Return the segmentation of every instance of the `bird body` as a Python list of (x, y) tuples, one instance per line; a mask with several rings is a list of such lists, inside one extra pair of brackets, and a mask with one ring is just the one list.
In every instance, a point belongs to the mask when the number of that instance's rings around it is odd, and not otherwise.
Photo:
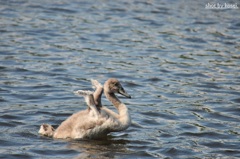
[[(103, 89), (101, 85), (97, 85), (97, 90), (93, 93), (89, 91), (82, 91), (80, 90), (75, 92), (76, 94), (83, 95), (87, 104), (89, 108), (74, 114), (60, 124), (60, 125), (55, 131), (52, 126), (47, 124), (43, 124), (40, 128), (39, 133), (46, 136), (51, 136), (55, 138), (63, 138), (81, 139), (85, 138), (94, 139), (99, 138), (106, 137), (108, 133), (113, 132), (121, 131), (127, 129), (131, 123), (131, 119), (129, 114), (128, 109), (125, 104), (120, 101), (115, 95), (115, 93), (119, 93), (129, 98), (131, 97), (126, 93), (117, 79), (111, 78), (105, 82), (104, 87), (104, 93), (107, 98), (117, 109), (119, 113), (116, 113), (108, 108), (101, 105), (101, 100), (100, 100), (102, 92), (101, 89)], [(97, 81), (94, 82), (97, 84)]]

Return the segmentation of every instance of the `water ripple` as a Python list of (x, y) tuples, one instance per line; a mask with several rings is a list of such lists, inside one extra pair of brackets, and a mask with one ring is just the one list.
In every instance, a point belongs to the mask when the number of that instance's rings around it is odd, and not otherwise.
[[(239, 57), (239, 31), (240, 23), (236, 20), (238, 15), (238, 9), (214, 10), (207, 10), (203, 7), (209, 2), (201, 1), (154, 1), (77, 1), (42, 1), (11, 0), (4, 2), (0, 0), (0, 24), (1, 28), (0, 47), (0, 101), (1, 105), (0, 124), (0, 131), (2, 135), (0, 141), (0, 158), (167, 158), (239, 158), (239, 139), (240, 131), (239, 122), (240, 83)], [(127, 131), (110, 134), (107, 140), (87, 141), (53, 140), (49, 138), (39, 136), (37, 132), (41, 123), (48, 123), (56, 127), (70, 115), (87, 107), (83, 99), (75, 96), (72, 92), (79, 89), (91, 90), (90, 79), (96, 79), (103, 83), (106, 79), (115, 77), (119, 79), (124, 87), (133, 98), (131, 100), (120, 98), (129, 108), (134, 123)], [(104, 97), (103, 104), (114, 109)]]

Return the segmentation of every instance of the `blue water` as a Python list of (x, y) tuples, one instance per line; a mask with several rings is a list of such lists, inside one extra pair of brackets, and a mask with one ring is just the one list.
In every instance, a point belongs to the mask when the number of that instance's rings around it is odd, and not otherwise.
[[(103, 0), (95, 1), (91, 0), (87, 1), (61, 0), (56, 1), (42, 0), (0, 0), (0, 119), (0, 158), (146, 158), (196, 158), (236, 158), (240, 157), (240, 34), (240, 9), (225, 9), (219, 10), (205, 9), (205, 5), (210, 1), (196, 1), (153, 0), (111, 1)], [(71, 114), (87, 108), (84, 100), (74, 95), (72, 91), (80, 89), (91, 89), (90, 79), (96, 79), (102, 83), (111, 77), (119, 78), (125, 90), (134, 98), (130, 99), (120, 98), (129, 108), (133, 122), (130, 128), (122, 132), (110, 134), (107, 140), (82, 141), (60, 140), (42, 137), (38, 134), (39, 126), (43, 123), (49, 123), (56, 127)], [(103, 97), (103, 104), (114, 109), (108, 101)], [(240, 8), (239, 1), (230, 1), (231, 5), (237, 3)], [(217, 1), (222, 4), (226, 1)]]

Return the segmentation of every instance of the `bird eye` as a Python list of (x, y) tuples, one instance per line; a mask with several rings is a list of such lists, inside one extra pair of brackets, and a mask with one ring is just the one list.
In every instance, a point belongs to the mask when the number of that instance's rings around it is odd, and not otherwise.
[(117, 87), (118, 85), (118, 83), (115, 83), (115, 82), (111, 84), (111, 87)]

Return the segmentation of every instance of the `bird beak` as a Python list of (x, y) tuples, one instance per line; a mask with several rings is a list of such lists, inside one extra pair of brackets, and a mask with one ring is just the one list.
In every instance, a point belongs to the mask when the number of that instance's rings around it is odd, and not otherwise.
[(120, 94), (128, 98), (132, 98), (131, 97), (123, 88), (120, 88), (118, 92)]

